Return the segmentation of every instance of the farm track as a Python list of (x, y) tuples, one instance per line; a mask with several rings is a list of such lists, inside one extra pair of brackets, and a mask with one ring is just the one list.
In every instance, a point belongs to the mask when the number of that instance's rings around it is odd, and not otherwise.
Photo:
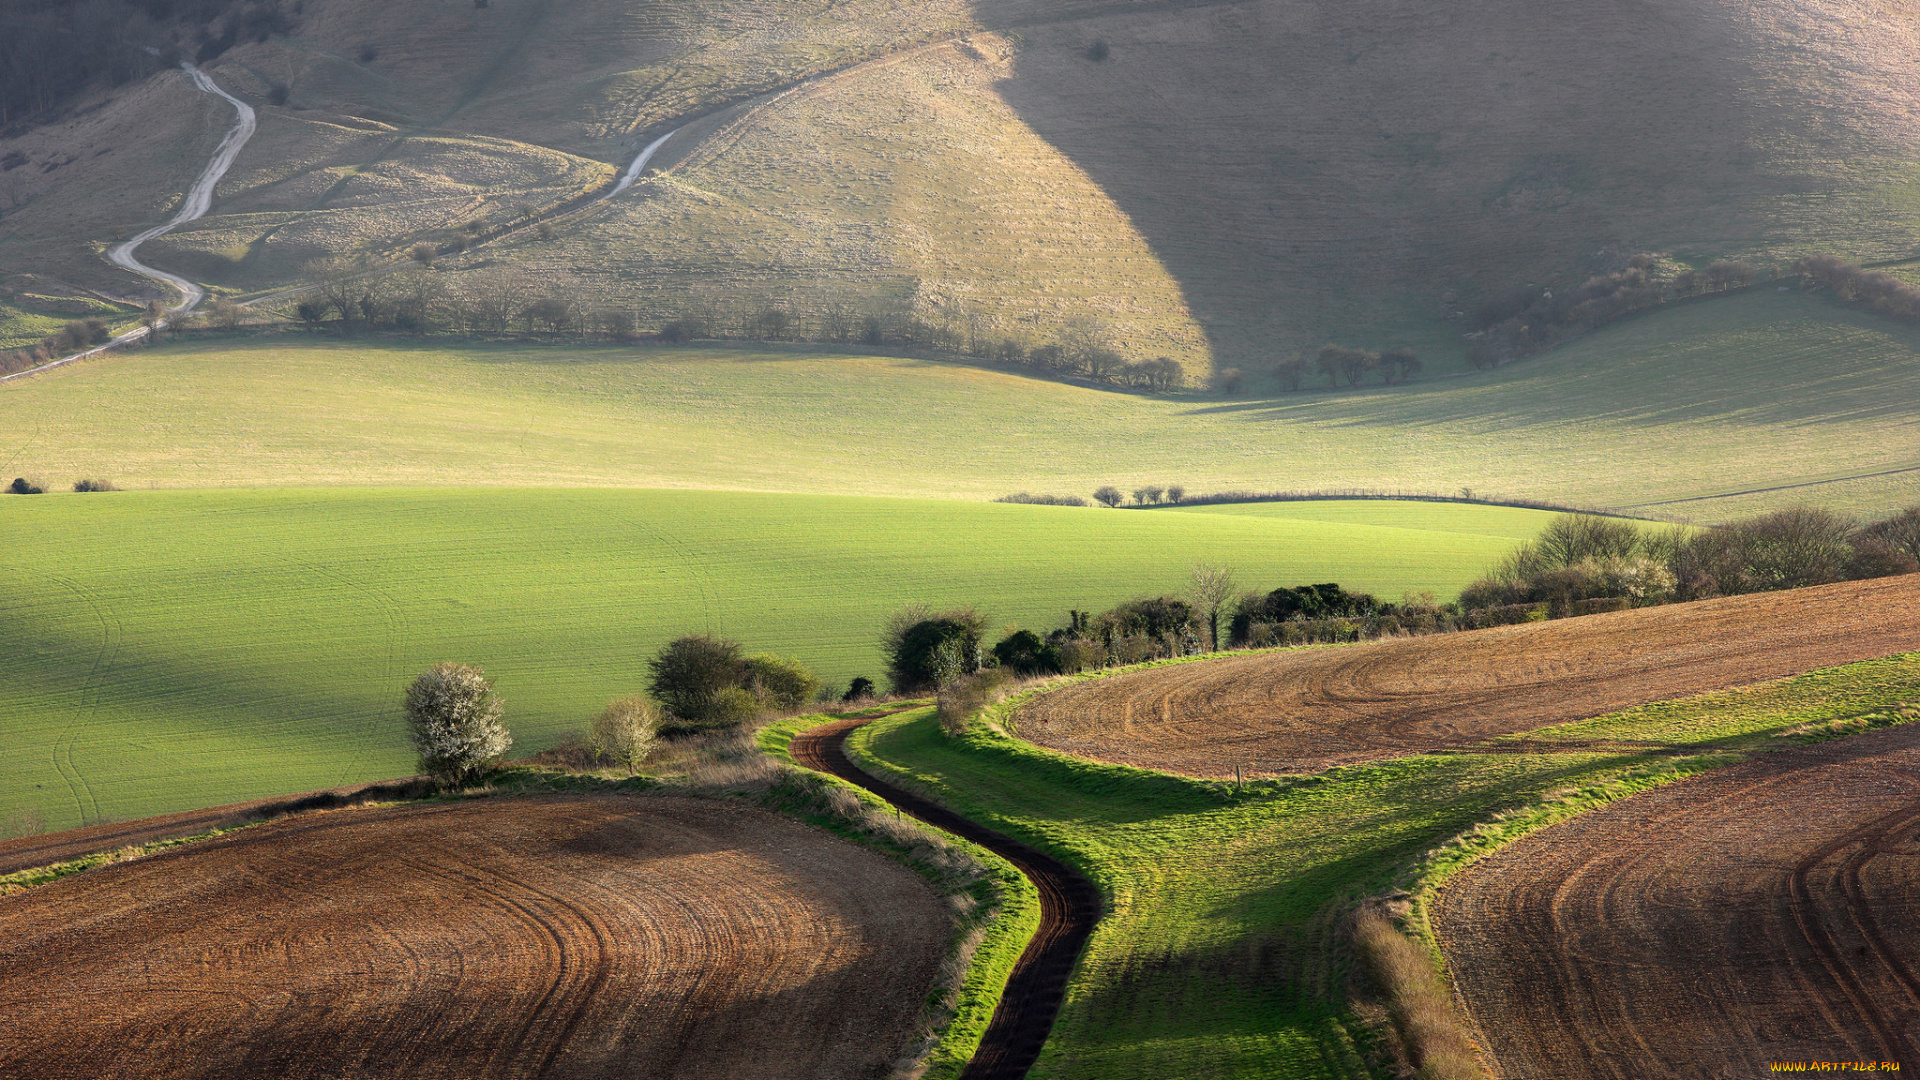
[(0, 1075), (25, 1078), (374, 1075), (420, 1077), (642, 1076), (864, 1078), (882, 1076), (912, 1035), (952, 930), (944, 904), (918, 877), (882, 857), (770, 812), (705, 800), (603, 795), (479, 800), (304, 816), (55, 882), (0, 901)]
[(1920, 723), (1769, 754), (1606, 807), (1528, 837), (1477, 864), (1444, 888), (1435, 920), (1449, 967), (1502, 1078), (1757, 1077), (1774, 1061), (1920, 1061), (1920, 733)]
[(0, 840), (0, 875), (56, 864), (96, 853), (197, 835), (216, 829), (224, 829), (314, 809), (324, 809), (417, 796), (409, 781), (384, 781), (287, 796), (254, 800), (121, 822), (104, 823), (52, 833)]
[(1035, 699), (1017, 717), (1021, 736), (1047, 747), (1094, 759), (1205, 777), (1232, 777), (1237, 764), (1256, 775), (1307, 772), (1338, 765), (1426, 752), (1503, 748), (1483, 740), (1619, 710), (1920, 648), (1920, 574), (1728, 598), (1445, 635), (1380, 640), (1350, 646), (1282, 651), (1159, 668), (1075, 684)]
[(810, 729), (793, 738), (789, 753), (800, 764), (862, 786), (922, 821), (981, 845), (1011, 862), (1037, 886), (1041, 901), (1041, 926), (1016, 963), (988, 1029), (962, 1077), (966, 1080), (1019, 1080), (1028, 1074), (1054, 1024), (1074, 967), (1101, 912), (1100, 895), (1088, 879), (1055, 858), (997, 832), (985, 828), (925, 798), (872, 776), (851, 762), (843, 747), (850, 730), (869, 722), (872, 718), (839, 721)]

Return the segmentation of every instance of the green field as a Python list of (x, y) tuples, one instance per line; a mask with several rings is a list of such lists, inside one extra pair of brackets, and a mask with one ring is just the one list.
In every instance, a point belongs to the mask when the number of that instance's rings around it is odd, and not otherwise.
[[(0, 472), (67, 485), (82, 475), (103, 475), (131, 488), (299, 485), (565, 485), (740, 489), (986, 499), (1019, 490), (1087, 495), (1096, 485), (1184, 484), (1188, 490), (1365, 488), (1488, 494), (1669, 513), (1702, 521), (1806, 500), (1857, 513), (1881, 513), (1913, 500), (1920, 472), (1816, 483), (1919, 465), (1920, 331), (1795, 294), (1760, 293), (1659, 312), (1509, 368), (1394, 387), (1237, 398), (1140, 396), (925, 360), (765, 351), (316, 342), (197, 342), (107, 359), (0, 386)], [(1670, 502), (1798, 483), (1811, 485), (1745, 497)]]
[[(1076, 760), (976, 726), (961, 739), (944, 736), (929, 709), (884, 719), (856, 732), (849, 744), (865, 766), (911, 783), (973, 819), (1054, 852), (1090, 874), (1107, 898), (1108, 912), (1094, 933), (1034, 1078), (1118, 1080), (1366, 1077), (1367, 1034), (1347, 1004), (1347, 953), (1336, 932), (1337, 919), (1358, 899), (1399, 888), (1421, 889), (1468, 857), (1589, 805), (1803, 737), (1799, 730), (1877, 706), (1920, 700), (1920, 654), (1908, 654), (1546, 729), (1548, 738), (1635, 739), (1692, 753), (1459, 754), (1411, 757), (1247, 789)], [(1473, 829), (1470, 848), (1447, 842)]]
[(1231, 564), (1249, 588), (1335, 580), (1393, 598), (1410, 589), (1451, 593), (1548, 519), (1543, 512), (1424, 504), (1367, 504), (1367, 523), (843, 497), (583, 489), (440, 489), (140, 492), (0, 498), (0, 655), (8, 656), (0, 688), (0, 812), (38, 805), (55, 828), (411, 772), (397, 710), (406, 681), (429, 664), (450, 658), (482, 664), (496, 679), (523, 749), (539, 748), (613, 698), (643, 686), (645, 658), (671, 636), (694, 631), (736, 636), (754, 650), (793, 654), (834, 683), (883, 673), (875, 640), (885, 616), (907, 602), (981, 605), (995, 625), (1057, 626), (1069, 607), (1096, 608), (1136, 595), (1180, 590), (1195, 561)]

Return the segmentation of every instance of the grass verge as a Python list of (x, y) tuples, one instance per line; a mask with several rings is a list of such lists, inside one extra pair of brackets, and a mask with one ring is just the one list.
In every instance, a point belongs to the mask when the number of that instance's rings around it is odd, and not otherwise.
[[(1425, 916), (1410, 902), (1491, 849), (1589, 808), (1827, 730), (1899, 721), (1902, 703), (1920, 700), (1920, 654), (1907, 654), (1760, 685), (1621, 712), (1531, 734), (1533, 741), (1565, 741), (1565, 750), (1422, 755), (1237, 787), (1073, 759), (1004, 735), (996, 723), (1020, 698), (990, 709), (960, 737), (944, 735), (930, 713), (886, 717), (856, 732), (847, 747), (861, 766), (921, 791), (984, 824), (1047, 850), (1087, 873), (1103, 891), (1110, 911), (1093, 936), (1034, 1077), (1358, 1077), (1390, 1071), (1398, 1036), (1355, 951), (1351, 915), (1370, 898), (1400, 897), (1412, 917), (1395, 920), (1419, 934)], [(1640, 740), (1641, 746), (1596, 749), (1585, 745), (1596, 738)], [(1437, 965), (1429, 936), (1414, 939)]]
[[(983, 847), (918, 822), (907, 823), (893, 812), (898, 828), (935, 833), (979, 869), (964, 881), (929, 873), (930, 880), (947, 892), (956, 910), (956, 931), (941, 978), (928, 999), (926, 1033), (916, 1061), (903, 1070), (935, 1080), (952, 1080), (963, 1072), (985, 1034), (1014, 965), (1039, 926), (1040, 909), (1038, 891), (1015, 867)], [(781, 809), (856, 841), (874, 844), (876, 814), (883, 834), (891, 808), (878, 796), (833, 777), (804, 770), (784, 783), (808, 791), (809, 799)], [(844, 713), (783, 719), (760, 730), (758, 746), (780, 763), (797, 770), (787, 750), (795, 734), (824, 722), (867, 714)], [(828, 801), (836, 810), (825, 814), (808, 806)], [(931, 707), (922, 705), (908, 710), (916, 714), (931, 714)], [(885, 851), (899, 840), (876, 844)], [(883, 714), (892, 706), (872, 711)]]

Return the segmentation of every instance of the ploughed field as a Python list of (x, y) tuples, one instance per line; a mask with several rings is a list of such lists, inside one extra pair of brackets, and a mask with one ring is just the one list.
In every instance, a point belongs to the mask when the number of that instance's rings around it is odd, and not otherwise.
[(1231, 777), (1237, 765), (1256, 774), (1298, 773), (1343, 764), (1479, 744), (1486, 739), (1622, 709), (1920, 648), (1920, 576), (1908, 576), (1736, 597), (1429, 637), (1385, 639), (1353, 646), (1275, 651), (1201, 663), (1173, 665), (1075, 684), (1033, 700), (1017, 716), (1022, 738), (1083, 757), (1197, 776)]
[(953, 925), (938, 897), (910, 871), (806, 826), (764, 811), (687, 799), (587, 795), (324, 813), (294, 818), (59, 881), (0, 901), (0, 1075), (15, 1077), (371, 1076), (450, 1077), (669, 1075), (680, 1077), (865, 1077), (881, 1075), (911, 1038)]
[(1477, 864), (1445, 887), (1437, 913), (1438, 931), (1452, 974), (1502, 1078), (1762, 1076), (1775, 1061), (1915, 1062), (1920, 1055), (1920, 783), (1920, 725), (1908, 725), (1767, 755), (1588, 813), (1524, 839)]

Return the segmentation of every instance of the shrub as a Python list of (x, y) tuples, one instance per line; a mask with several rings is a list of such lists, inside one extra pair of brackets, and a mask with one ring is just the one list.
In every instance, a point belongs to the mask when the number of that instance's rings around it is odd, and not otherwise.
[(423, 266), (429, 266), (433, 263), (437, 253), (433, 244), (425, 241), (414, 243), (409, 251), (410, 258), (415, 262)]
[(83, 479), (75, 482), (72, 489), (76, 492), (105, 492), (119, 490), (111, 481), (92, 479)]
[(1218, 372), (1215, 378), (1216, 388), (1222, 393), (1229, 395), (1238, 395), (1244, 387), (1246, 377), (1245, 372), (1236, 367), (1229, 367)]
[(675, 726), (690, 729), (725, 726), (719, 718), (719, 698), (727, 691), (740, 688), (743, 677), (743, 664), (739, 643), (706, 635), (686, 635), (669, 642), (649, 663), (650, 678), (648, 692), (667, 709)]
[(467, 782), (491, 768), (513, 743), (502, 721), (503, 707), (479, 668), (457, 663), (440, 663), (420, 675), (408, 689), (404, 703), (410, 738), (418, 753), (421, 769), (443, 784)]
[(16, 477), (8, 489), (9, 493), (16, 494), (37, 494), (44, 493), (44, 487), (29, 481), (23, 477)]
[(1853, 553), (1850, 541), (1855, 531), (1852, 521), (1823, 510), (1798, 506), (1696, 533), (1677, 551), (1673, 568), (1683, 594), (1689, 598), (1778, 590), (1830, 583), (1847, 579)]
[(793, 659), (770, 655), (757, 655), (749, 658), (744, 664), (745, 687), (770, 708), (787, 711), (800, 709), (814, 699), (820, 688), (819, 679)]
[(1920, 504), (1906, 508), (1888, 518), (1869, 525), (1861, 530), (1856, 542), (1863, 540), (1879, 543), (1920, 561)]
[(1058, 662), (1058, 670), (1064, 674), (1075, 674), (1085, 671), (1102, 669), (1107, 663), (1107, 651), (1101, 643), (1083, 638), (1066, 638), (1052, 643)]
[(847, 690), (841, 697), (842, 702), (854, 702), (874, 698), (876, 694), (876, 686), (871, 678), (863, 676), (855, 678), (851, 681)]
[(1022, 629), (1009, 635), (994, 646), (992, 653), (999, 667), (1027, 676), (1060, 672), (1062, 668), (1058, 649), (1031, 631)]
[(936, 714), (943, 729), (952, 736), (963, 733), (973, 717), (983, 708), (1001, 699), (1013, 680), (1012, 674), (1004, 669), (988, 668), (956, 680), (942, 689), (937, 697)]
[(985, 620), (971, 608), (936, 613), (918, 604), (894, 614), (883, 631), (881, 646), (889, 664), (889, 674), (895, 693), (914, 694), (936, 689), (979, 668), (980, 639)]
[(630, 775), (635, 773), (653, 746), (660, 724), (660, 715), (652, 701), (643, 696), (632, 696), (611, 702), (590, 724), (586, 748), (597, 761), (626, 767)]

